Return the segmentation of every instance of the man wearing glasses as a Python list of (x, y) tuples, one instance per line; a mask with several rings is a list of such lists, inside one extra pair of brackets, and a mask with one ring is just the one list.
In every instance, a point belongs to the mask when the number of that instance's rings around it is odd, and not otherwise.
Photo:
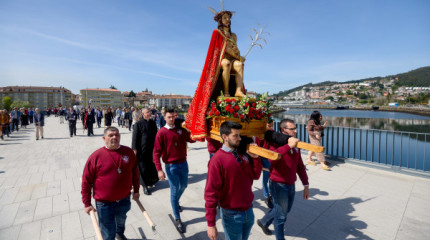
[(293, 204), (295, 193), (295, 182), (297, 179), (296, 174), (298, 174), (302, 183), (304, 186), (304, 199), (308, 199), (309, 195), (309, 185), (308, 178), (305, 167), (302, 160), (300, 150), (296, 146), (299, 140), (296, 138), (297, 132), (296, 126), (293, 120), (289, 119), (285, 119), (280, 122), (280, 129), (281, 133), (289, 136), (287, 144), (279, 147), (272, 143), (269, 148), (271, 150), (281, 154), (281, 159), (279, 160), (271, 161), (269, 186), (272, 194), (274, 204), (274, 208), (267, 212), (263, 218), (257, 221), (257, 225), (261, 227), (263, 231), (267, 236), (272, 234), (268, 227), (273, 221), (275, 231), (276, 239), (280, 240), (284, 239), (284, 225), (286, 221), (287, 215)]
[(206, 216), (208, 227), (207, 231), (209, 239), (213, 240), (217, 239), (218, 234), (215, 222), (217, 207), (219, 204), (221, 217), (226, 239), (248, 239), (252, 227), (254, 223), (254, 214), (252, 208), (252, 204), (254, 197), (252, 190), (253, 180), (259, 179), (262, 169), (261, 161), (257, 155), (249, 153), (242, 155), (236, 152), (241, 140), (240, 134), (241, 124), (230, 121), (226, 121), (221, 124), (220, 133), (223, 140), (223, 145), (209, 161), (207, 179), (204, 196), (205, 200)]

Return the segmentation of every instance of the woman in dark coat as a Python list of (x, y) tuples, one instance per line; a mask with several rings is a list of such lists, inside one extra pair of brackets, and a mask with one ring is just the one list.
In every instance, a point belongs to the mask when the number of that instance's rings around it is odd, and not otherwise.
[(133, 130), (132, 141), (132, 149), (136, 154), (138, 161), (138, 165), (144, 192), (147, 196), (151, 194), (148, 187), (153, 185), (158, 182), (158, 173), (153, 162), (153, 151), (155, 139), (157, 132), (157, 127), (155, 121), (151, 119), (151, 112), (148, 108), (144, 108), (142, 112), (143, 117), (138, 122), (134, 124)]
[(107, 107), (107, 112), (105, 114), (105, 125), (106, 127), (110, 127), (112, 123), (113, 115), (113, 114), (110, 107), (108, 109)]

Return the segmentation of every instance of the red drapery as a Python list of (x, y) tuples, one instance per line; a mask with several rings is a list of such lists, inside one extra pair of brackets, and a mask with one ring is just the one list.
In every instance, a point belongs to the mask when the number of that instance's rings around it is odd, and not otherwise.
[(204, 139), (207, 135), (206, 114), (207, 107), (209, 103), (212, 92), (216, 85), (216, 84), (220, 70), (220, 63), (224, 56), (226, 45), (226, 41), (224, 36), (218, 30), (214, 30), (209, 47), (206, 59), (200, 80), (196, 90), (186, 117), (185, 123), (184, 127), (191, 131), (191, 137), (195, 140), (204, 141)]

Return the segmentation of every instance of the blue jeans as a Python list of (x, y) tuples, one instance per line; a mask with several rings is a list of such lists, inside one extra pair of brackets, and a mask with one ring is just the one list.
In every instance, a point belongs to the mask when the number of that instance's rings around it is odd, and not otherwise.
[[(263, 174), (262, 185), (264, 196), (266, 198), (268, 198), (271, 194), (270, 190), (268, 186), (268, 183), (270, 172), (263, 170)], [(264, 169), (265, 168), (270, 169), (270, 165), (271, 165), (269, 160), (265, 158), (261, 158), (261, 162)]]
[(210, 160), (214, 155), (214, 153), (209, 153)]
[(265, 216), (261, 220), (262, 224), (267, 227), (273, 222), (274, 223), (275, 235), (277, 240), (281, 240), (285, 239), (284, 236), (284, 226), (286, 221), (287, 215), (291, 209), (294, 201), (295, 191), (295, 185), (290, 185), (274, 182), (271, 180), (268, 181), (270, 186), (274, 204), (274, 208), (267, 212)]
[(188, 173), (189, 171), (187, 162), (186, 161), (182, 163), (170, 164), (165, 164), (166, 173), (169, 181), (171, 196), (171, 203), (175, 219), (180, 219), (179, 208), (179, 200), (183, 193), (187, 187), (188, 183)]
[(126, 215), (128, 211), (129, 211), (131, 207), (130, 196), (125, 198), (118, 201), (113, 202), (109, 203), (96, 202), (97, 214), (98, 214), (99, 224), (101, 231), (102, 236), (104, 240), (114, 240), (116, 233), (123, 235), (125, 230)]
[(239, 211), (220, 208), (220, 214), (225, 234), (225, 240), (244, 240), (248, 239), (252, 227), (254, 223), (254, 215), (252, 205), (248, 210), (244, 211)]

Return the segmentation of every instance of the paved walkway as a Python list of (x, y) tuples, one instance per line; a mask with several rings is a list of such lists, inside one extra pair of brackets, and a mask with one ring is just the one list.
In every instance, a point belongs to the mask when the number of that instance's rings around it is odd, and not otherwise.
[[(78, 137), (69, 138), (67, 124), (60, 124), (58, 118), (50, 117), (46, 119), (45, 138), (36, 142), (33, 127), (23, 129), (0, 142), (0, 240), (27, 239), (95, 239), (90, 218), (84, 213), (80, 192), (81, 177), (84, 165), (90, 153), (103, 145), (102, 137), (102, 129), (95, 129), (96, 137), (83, 136), (80, 120), (78, 124)], [(378, 239), (430, 239), (430, 180), (348, 164), (334, 164), (333, 171), (327, 172), (313, 166), (307, 166), (310, 180), (311, 199), (302, 200), (303, 187), (298, 182), (295, 202), (287, 220), (286, 233), (288, 239)], [(142, 202), (157, 225), (155, 233), (151, 230), (134, 202), (128, 215), (126, 233), (130, 239), (207, 239), (203, 193), (205, 184), (208, 155), (205, 143), (189, 144), (189, 162), (190, 168), (189, 185), (181, 200), (184, 211), (181, 215), (188, 231), (183, 235), (178, 234), (172, 223), (172, 213), (170, 204), (168, 182), (158, 183), (151, 196), (141, 195)], [(261, 180), (254, 182), (255, 203), (254, 208), (256, 219), (260, 218), (267, 209), (262, 200)], [(258, 226), (254, 225), (250, 239), (276, 239), (264, 235)], [(127, 129), (121, 128), (122, 145), (131, 146), (131, 134)], [(224, 239), (220, 219), (217, 223), (220, 239)]]

